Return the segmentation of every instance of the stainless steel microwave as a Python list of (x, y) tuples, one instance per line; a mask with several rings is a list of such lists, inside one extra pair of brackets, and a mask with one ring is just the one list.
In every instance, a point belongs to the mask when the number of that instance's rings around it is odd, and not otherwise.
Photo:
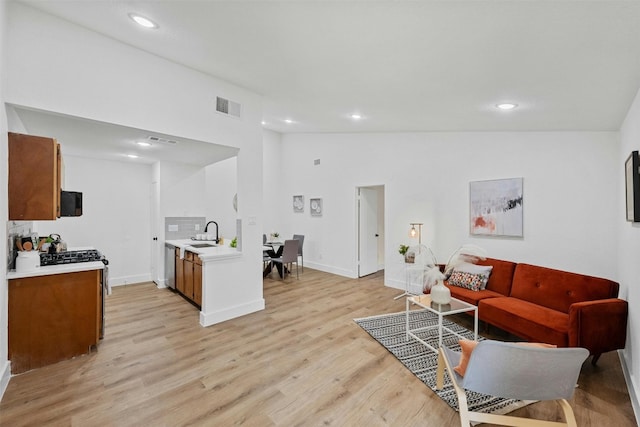
[(60, 217), (81, 216), (82, 214), (82, 192), (65, 191), (61, 191), (60, 202)]

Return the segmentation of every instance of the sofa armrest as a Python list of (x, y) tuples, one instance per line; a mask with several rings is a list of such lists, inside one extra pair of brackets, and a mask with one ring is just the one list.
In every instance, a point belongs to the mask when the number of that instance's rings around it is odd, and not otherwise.
[(569, 328), (568, 335), (570, 347), (580, 347), (587, 348), (591, 354), (597, 356), (605, 352), (624, 348), (626, 343), (628, 306), (627, 301), (615, 298), (587, 301), (572, 304), (569, 309)]

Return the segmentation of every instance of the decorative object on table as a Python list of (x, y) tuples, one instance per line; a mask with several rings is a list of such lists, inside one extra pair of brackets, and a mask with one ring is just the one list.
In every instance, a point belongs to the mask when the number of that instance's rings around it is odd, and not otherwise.
[(293, 212), (296, 213), (303, 213), (304, 211), (304, 196), (302, 195), (294, 195), (293, 198)]
[[(443, 347), (439, 348), (439, 363), (436, 381), (438, 390), (444, 386), (444, 367), (454, 388), (458, 402), (461, 425), (469, 426), (471, 422), (489, 423), (499, 425), (529, 426), (538, 425), (577, 426), (573, 411), (567, 400), (573, 397), (578, 379), (583, 363), (589, 355), (588, 349), (580, 348), (544, 348), (490, 340), (486, 340), (477, 344), (469, 358), (468, 364), (463, 376), (454, 368), (462, 364), (462, 353)], [(565, 422), (550, 422), (541, 420), (495, 414), (487, 414), (472, 408), (473, 397), (477, 393), (499, 396), (505, 396), (524, 401), (557, 401), (564, 414)]]
[[(386, 314), (353, 320), (392, 354), (408, 369), (452, 408), (458, 411), (458, 402), (451, 382), (447, 379), (442, 389), (436, 389), (437, 381), (438, 355), (427, 347), (415, 340), (406, 341), (406, 312)], [(468, 392), (469, 400), (469, 409), (474, 411), (498, 414), (504, 414), (533, 403), (529, 401), (525, 402), (514, 399), (508, 399), (476, 393)], [(418, 328), (426, 326), (438, 326), (438, 316), (425, 310), (411, 310), (410, 315), (410, 323), (412, 328)], [(448, 328), (459, 333), (472, 341), (474, 332), (444, 318), (442, 323)], [(443, 336), (443, 346), (459, 351), (459, 336), (446, 332)], [(438, 335), (433, 333), (429, 339), (436, 348), (438, 344)], [(477, 339), (483, 340), (482, 336)]]
[(234, 237), (231, 241), (229, 246), (233, 248), (236, 248), (237, 246), (237, 237)]
[(310, 210), (311, 216), (322, 216), (323, 207), (321, 198), (313, 198), (311, 199), (310, 200)]
[(479, 246), (471, 244), (464, 244), (455, 251), (452, 254), (449, 258), (444, 269), (445, 279), (449, 278), (455, 268), (463, 263), (469, 263), (474, 264), (481, 260), (485, 260), (487, 256), (487, 251)]
[(523, 178), (512, 178), (495, 180), (470, 182), (469, 192), (470, 204), (470, 234), (477, 235), (523, 237)]
[(270, 234), (270, 242), (277, 242), (280, 235), (279, 236), (279, 232), (273, 232), (271, 233)]
[(442, 280), (438, 280), (436, 284), (431, 287), (430, 291), (432, 302), (438, 304), (445, 305), (451, 303), (451, 294), (449, 289), (444, 285)]
[[(438, 266), (434, 266), (429, 269), (425, 275), (423, 287), (423, 292), (427, 293), (431, 293), (436, 286), (441, 285), (447, 291), (450, 291), (442, 284), (445, 278), (444, 274), (441, 272)], [(432, 293), (432, 301), (441, 304), (446, 304), (450, 301), (451, 297), (449, 292), (448, 299), (446, 302), (440, 302), (446, 299), (442, 293), (441, 289), (439, 288), (435, 290), (437, 295), (436, 297), (439, 301), (434, 300), (434, 296)]]
[(627, 159), (625, 163), (626, 203), (626, 220), (632, 222), (640, 222), (640, 160), (638, 151), (633, 151)]
[(405, 263), (412, 263), (414, 262), (414, 258), (409, 259), (406, 255), (410, 247), (408, 245), (400, 244), (399, 248), (398, 250), (399, 254), (403, 256), (405, 260)]

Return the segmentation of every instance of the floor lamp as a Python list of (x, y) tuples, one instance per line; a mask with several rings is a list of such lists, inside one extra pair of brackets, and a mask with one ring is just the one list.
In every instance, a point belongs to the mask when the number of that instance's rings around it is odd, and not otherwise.
[[(421, 251), (421, 230), (423, 223), (410, 223), (409, 237), (415, 238), (417, 235), (419, 242), (418, 251)], [(394, 296), (394, 300), (398, 299), (404, 296), (412, 296), (415, 294), (408, 292), (408, 287), (406, 274), (409, 274), (405, 271), (405, 291), (401, 294), (395, 297)], [(416, 230), (416, 226), (418, 227)]]

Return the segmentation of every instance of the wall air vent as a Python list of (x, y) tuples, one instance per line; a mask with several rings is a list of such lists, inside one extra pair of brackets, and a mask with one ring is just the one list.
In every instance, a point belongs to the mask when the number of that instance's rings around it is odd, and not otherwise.
[(177, 144), (177, 141), (173, 140), (169, 140), (164, 138), (162, 138), (155, 136), (148, 136), (147, 139), (151, 142), (161, 143), (168, 144)]
[(240, 119), (241, 113), (241, 104), (221, 97), (216, 97), (216, 111), (222, 114), (235, 117)]

